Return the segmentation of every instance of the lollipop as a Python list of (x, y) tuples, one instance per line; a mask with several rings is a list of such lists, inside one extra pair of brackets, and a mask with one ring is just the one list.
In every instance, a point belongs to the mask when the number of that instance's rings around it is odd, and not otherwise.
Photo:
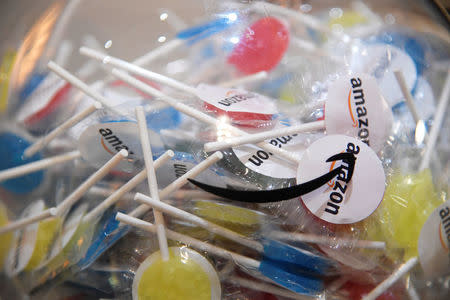
[[(155, 171), (152, 156), (152, 152), (148, 135), (147, 128), (147, 124), (145, 119), (145, 115), (142, 107), (136, 107), (136, 116), (138, 121), (141, 144), (144, 156), (145, 164), (146, 168), (148, 185), (149, 187), (151, 196), (157, 201), (159, 201), (159, 194)], [(155, 210), (153, 211), (157, 228), (158, 226), (157, 232), (160, 249), (163, 261), (169, 260), (169, 255), (166, 236), (165, 231), (163, 214)]]
[(289, 32), (285, 25), (275, 18), (271, 17), (267, 17), (259, 20), (246, 29), (231, 53), (227, 58), (227, 62), (235, 66), (240, 71), (245, 74), (250, 74), (262, 71), (269, 71), (275, 67), (279, 62), (287, 49), (289, 42)]
[(135, 199), (139, 202), (150, 206), (161, 211), (199, 226), (211, 232), (222, 236), (256, 251), (263, 255), (263, 260), (271, 260), (274, 264), (278, 261), (283, 263), (294, 264), (308, 272), (324, 275), (330, 272), (332, 268), (332, 263), (323, 257), (310, 253), (307, 251), (298, 249), (276, 241), (268, 239), (263, 239), (263, 243), (249, 239), (235, 232), (208, 221), (177, 208), (164, 203), (158, 202), (142, 194), (137, 193)]
[[(405, 248), (403, 258), (408, 261), (401, 266), (397, 270), (363, 299), (374, 299), (388, 288), (411, 269), (415, 266), (418, 261), (418, 242), (421, 228), (433, 209), (441, 203), (438, 197), (432, 182), (431, 172), (428, 168), (430, 163), (432, 150), (434, 149), (448, 102), (450, 93), (450, 73), (449, 71), (442, 91), (438, 108), (435, 115), (434, 122), (419, 169), (419, 173), (405, 176), (395, 174), (387, 188), (383, 204), (380, 208), (380, 217), (381, 221), (376, 231), (368, 229), (368, 236), (373, 235), (382, 234), (386, 239), (390, 250), (393, 247)], [(410, 226), (410, 219), (415, 219), (414, 227)], [(387, 223), (388, 218), (393, 215), (397, 216)], [(404, 201), (399, 206), (398, 202), (399, 200)], [(404, 224), (408, 224), (407, 228)]]
[[(206, 251), (226, 259), (231, 258), (239, 264), (245, 267), (253, 270), (257, 270), (267, 277), (279, 284), (297, 293), (313, 296), (320, 294), (323, 289), (323, 283), (319, 278), (307, 276), (297, 271), (293, 267), (290, 271), (278, 268), (277, 265), (269, 260), (261, 262), (253, 259), (206, 243), (176, 232), (167, 229), (167, 234), (168, 238), (190, 245), (200, 250)], [(116, 219), (122, 222), (150, 232), (156, 232), (156, 227), (152, 224), (118, 212)]]
[(169, 260), (164, 261), (159, 252), (155, 252), (142, 262), (135, 274), (133, 282), (132, 291), (133, 299), (145, 299), (149, 297), (153, 299), (202, 299), (206, 300), (211, 299), (219, 299), (221, 295), (221, 291), (219, 279), (216, 272), (211, 264), (202, 256), (197, 252), (185, 247), (180, 248), (172, 246), (169, 250), (171, 255)]

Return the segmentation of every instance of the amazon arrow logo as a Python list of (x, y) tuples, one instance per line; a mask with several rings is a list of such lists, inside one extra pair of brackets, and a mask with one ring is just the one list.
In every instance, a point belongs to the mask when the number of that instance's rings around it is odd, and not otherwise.
[(325, 161), (329, 162), (341, 160), (346, 163), (347, 166), (340, 166), (319, 177), (304, 183), (298, 185), (280, 189), (268, 190), (256, 190), (252, 191), (236, 190), (232, 190), (210, 185), (196, 181), (192, 179), (188, 179), (191, 183), (208, 192), (227, 199), (243, 202), (256, 203), (278, 202), (298, 197), (311, 192), (319, 188), (337, 176), (345, 172), (346, 174), (346, 181), (349, 182), (353, 175), (356, 159), (354, 153), (348, 152), (344, 152), (332, 156)]

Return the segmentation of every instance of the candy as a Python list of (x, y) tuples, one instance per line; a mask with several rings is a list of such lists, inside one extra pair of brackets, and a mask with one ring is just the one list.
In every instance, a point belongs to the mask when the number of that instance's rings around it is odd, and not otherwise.
[(268, 71), (274, 68), (279, 62), (283, 56), (289, 44), (289, 32), (285, 25), (275, 18), (271, 17), (267, 17), (257, 21), (245, 30), (239, 41), (228, 58), (228, 63), (232, 64), (244, 74), (250, 74), (262, 71)]
[(188, 248), (182, 248), (170, 247), (170, 256), (168, 260), (163, 260), (161, 256), (160, 252), (155, 252), (142, 263), (136, 273), (133, 283), (133, 299), (147, 299), (150, 297), (153, 299), (198, 299), (207, 300), (220, 298), (220, 291), (219, 280), (213, 268), (208, 261), (196, 252)]

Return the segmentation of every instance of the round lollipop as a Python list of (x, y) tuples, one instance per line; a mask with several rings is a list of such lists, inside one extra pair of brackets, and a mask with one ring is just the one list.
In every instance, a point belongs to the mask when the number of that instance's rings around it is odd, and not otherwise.
[(132, 287), (132, 295), (134, 300), (145, 299), (200, 299), (204, 300), (215, 299), (220, 299), (221, 293), (220, 282), (217, 274), (213, 266), (202, 256), (197, 252), (186, 247), (171, 247), (169, 260), (163, 260), (159, 251), (149, 256), (139, 267), (135, 274)]
[(277, 65), (283, 56), (289, 44), (289, 32), (286, 26), (278, 19), (271, 17), (266, 17), (257, 21), (247, 28), (240, 38), (233, 50), (227, 59), (228, 63), (232, 64), (240, 71), (245, 74), (250, 74), (262, 71), (269, 71)]

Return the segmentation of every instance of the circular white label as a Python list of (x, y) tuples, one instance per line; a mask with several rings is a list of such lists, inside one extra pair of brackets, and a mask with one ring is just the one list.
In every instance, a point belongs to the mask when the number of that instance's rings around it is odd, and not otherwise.
[(366, 73), (371, 75), (377, 79), (382, 93), (390, 105), (391, 106), (395, 105), (403, 99), (403, 95), (393, 72), (399, 69), (404, 75), (406, 84), (410, 91), (413, 89), (417, 79), (417, 71), (413, 60), (408, 54), (395, 46), (383, 44), (364, 45), (362, 50), (358, 54), (353, 56), (352, 69), (354, 71)]
[(429, 217), (422, 228), (418, 242), (418, 250), (420, 263), (425, 273), (428, 277), (438, 277), (443, 275), (450, 274), (450, 205), (450, 199), (442, 205), (435, 209)]
[[(120, 162), (115, 169), (130, 172), (139, 171), (143, 164), (143, 154), (139, 136), (138, 125), (133, 122), (123, 121), (125, 122), (109, 122), (93, 125), (89, 127), (80, 135), (78, 146), (83, 158), (95, 167), (101, 167), (117, 153), (123, 149), (128, 150), (128, 157)], [(163, 151), (164, 146), (158, 135), (148, 128), (149, 136), (153, 154)]]
[(376, 80), (372, 77), (364, 74), (353, 74), (344, 76), (335, 81), (330, 87), (328, 93), (328, 98), (325, 105), (325, 121), (327, 134), (342, 134), (354, 137), (359, 139), (371, 147), (377, 152), (381, 150), (391, 131), (393, 119), (392, 113), (390, 108), (384, 100), (378, 88)]
[[(14, 243), (10, 250), (5, 266), (5, 270), (8, 276), (14, 276), (24, 270), (31, 258), (34, 251), (37, 240), (37, 236), (39, 223), (34, 223), (25, 227), (24, 229), (16, 231), (14, 238)], [(43, 200), (38, 200), (27, 207), (24, 211), (20, 218), (26, 218), (41, 213), (45, 208), (45, 204)]]
[[(334, 224), (348, 224), (358, 222), (369, 216), (378, 206), (382, 200), (385, 188), (385, 175), (381, 162), (373, 150), (362, 142), (354, 138), (342, 135), (331, 135), (316, 141), (303, 153), (298, 169), (297, 184), (301, 184), (319, 177), (341, 166), (341, 172), (331, 181), (322, 187), (302, 196), (302, 200), (309, 211), (321, 219)], [(347, 160), (339, 160), (327, 162), (328, 158), (341, 153), (352, 153), (356, 158), (353, 169), (353, 175), (349, 181), (352, 170), (351, 162)]]
[(257, 114), (272, 115), (278, 113), (278, 111), (274, 101), (269, 98), (259, 94), (240, 89), (227, 88), (203, 84), (199, 84), (196, 89), (197, 96), (204, 101), (220, 110), (227, 112), (250, 113)]

